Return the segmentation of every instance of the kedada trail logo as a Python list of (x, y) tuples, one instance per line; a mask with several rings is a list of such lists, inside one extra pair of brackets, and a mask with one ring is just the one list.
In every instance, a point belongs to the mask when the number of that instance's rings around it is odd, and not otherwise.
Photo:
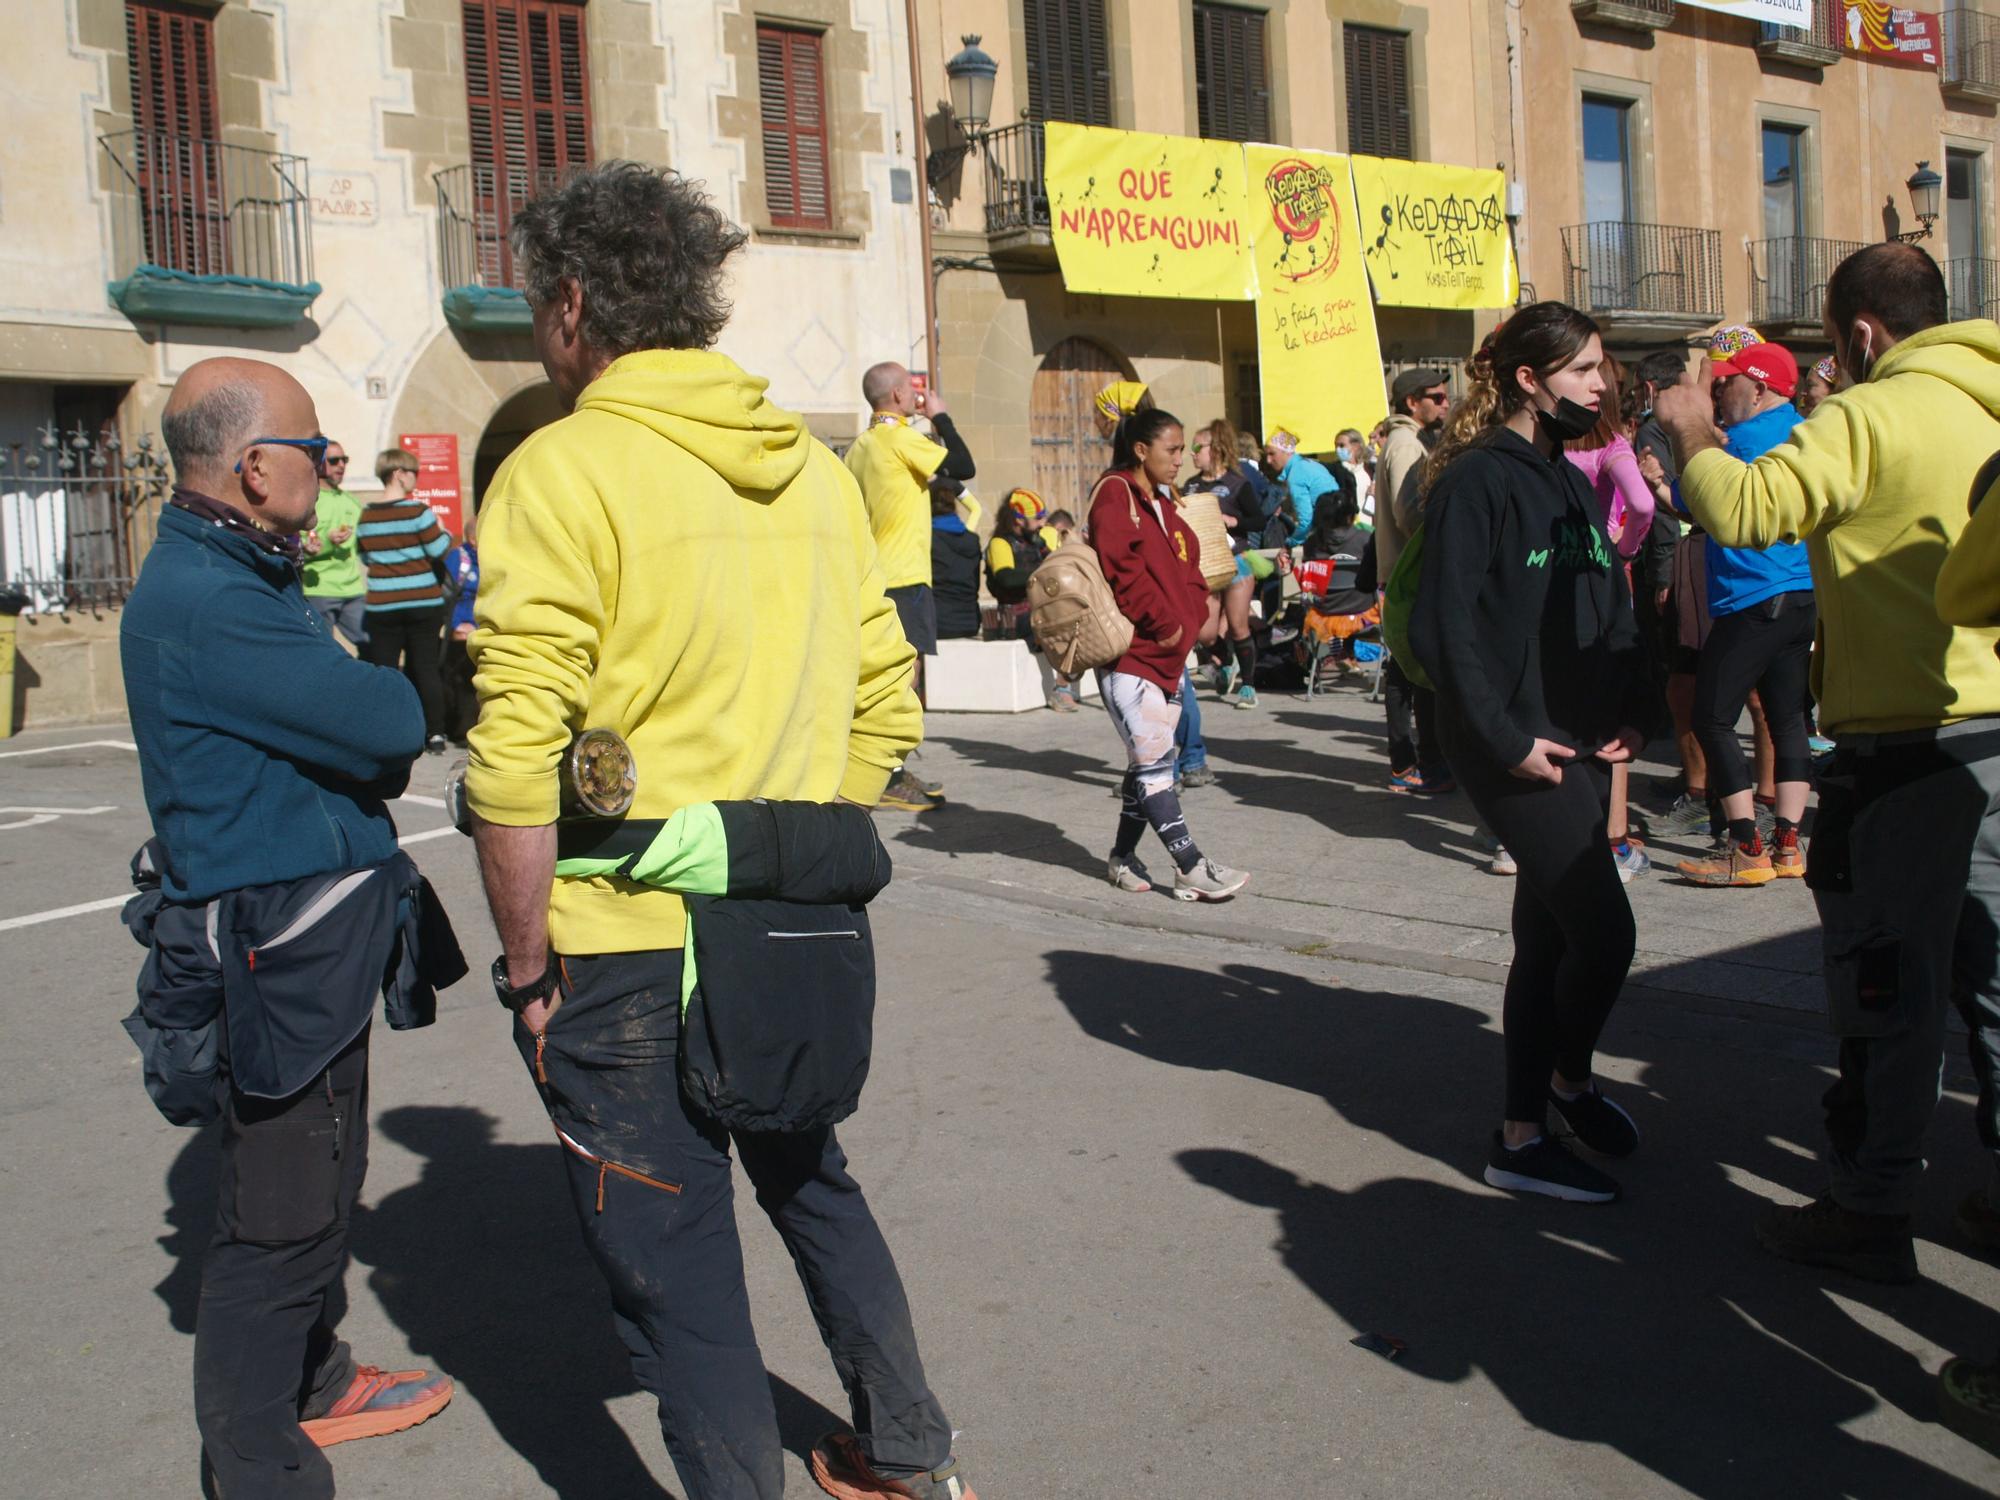
[(1288, 280), (1303, 281), (1331, 273), (1339, 264), (1340, 224), (1335, 173), (1299, 158), (1285, 158), (1273, 165), (1265, 177), (1264, 188), (1282, 243), (1272, 269)]

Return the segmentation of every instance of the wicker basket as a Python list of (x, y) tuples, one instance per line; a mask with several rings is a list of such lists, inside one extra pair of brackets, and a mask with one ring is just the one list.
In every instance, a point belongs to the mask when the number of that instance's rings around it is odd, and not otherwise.
[(1236, 577), (1236, 560), (1231, 550), (1227, 528), (1216, 496), (1204, 491), (1183, 496), (1178, 502), (1182, 518), (1198, 542), (1200, 567), (1210, 592), (1220, 591)]

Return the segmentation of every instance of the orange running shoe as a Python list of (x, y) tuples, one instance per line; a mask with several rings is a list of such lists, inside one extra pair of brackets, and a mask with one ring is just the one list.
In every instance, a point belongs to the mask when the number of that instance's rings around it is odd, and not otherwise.
[(818, 1486), (837, 1500), (925, 1500), (977, 1500), (972, 1488), (960, 1475), (955, 1456), (938, 1469), (894, 1479), (875, 1474), (853, 1433), (835, 1432), (816, 1443), (811, 1456), (811, 1471)]
[(1683, 860), (1676, 867), (1682, 877), (1694, 884), (1713, 887), (1754, 886), (1770, 883), (1776, 876), (1771, 855), (1760, 848), (1754, 853), (1725, 837), (1707, 858)]
[(1774, 874), (1780, 878), (1803, 878), (1805, 874), (1805, 854), (1799, 842), (1796, 830), (1788, 829), (1778, 835), (1769, 848)]
[(419, 1425), (444, 1408), (454, 1395), (454, 1384), (448, 1376), (423, 1370), (389, 1372), (366, 1365), (358, 1367), (352, 1384), (325, 1416), (301, 1421), (301, 1426), (309, 1438), (321, 1449), (346, 1441), (391, 1434)]

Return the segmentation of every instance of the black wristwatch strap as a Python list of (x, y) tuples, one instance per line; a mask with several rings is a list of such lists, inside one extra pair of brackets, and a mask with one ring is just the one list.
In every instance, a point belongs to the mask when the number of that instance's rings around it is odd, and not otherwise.
[(533, 981), (517, 988), (510, 986), (506, 958), (504, 953), (495, 959), (492, 969), (492, 979), (497, 998), (507, 1008), (517, 1011), (527, 1004), (548, 1000), (555, 992), (560, 982), (560, 966), (552, 954), (543, 973)]

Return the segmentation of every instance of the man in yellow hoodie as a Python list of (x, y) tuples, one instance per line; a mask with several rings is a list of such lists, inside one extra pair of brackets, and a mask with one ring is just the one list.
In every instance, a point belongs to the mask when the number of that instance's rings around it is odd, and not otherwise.
[[(2000, 443), (2000, 328), (1990, 321), (1948, 322), (1946, 286), (1935, 262), (1911, 245), (1868, 246), (1839, 265), (1828, 285), (1824, 326), (1853, 387), (1830, 397), (1784, 443), (1750, 465), (1722, 453), (1704, 394), (1691, 380), (1662, 392), (1654, 413), (1673, 441), (1686, 506), (1720, 546), (1758, 548), (1799, 538), (1806, 542), (1822, 630), (1812, 672), (1824, 730), (1838, 742), (1832, 766), (1820, 779), (1820, 809), (1806, 869), (1822, 920), (1830, 1020), (1839, 1042), (1839, 1078), (1825, 1096), (1831, 1190), (1805, 1207), (1768, 1209), (1757, 1225), (1762, 1245), (1785, 1257), (1895, 1283), (1916, 1278), (1910, 1217), (1923, 1169), (1923, 1142), (1937, 1099), (1947, 1001), (1955, 1001), (1972, 1032), (1981, 1137), (2000, 1162), (1995, 1066), (2000, 1057), (2000, 975), (1995, 972), (2000, 899), (2000, 631), (1947, 625), (1932, 602), (1941, 565), (1966, 524), (1968, 487)], [(1968, 1232), (2000, 1245), (2000, 1200), (1978, 1192), (1960, 1213)]]
[(689, 1500), (777, 1500), (784, 1477), (778, 1427), (749, 1315), (731, 1196), (731, 1141), (787, 1244), (854, 1407), (856, 1433), (830, 1435), (814, 1454), (815, 1477), (838, 1496), (970, 1497), (953, 1468), (950, 1424), (927, 1388), (896, 1266), (830, 1128), (783, 1135), (731, 1134), (687, 1102), (677, 1082), (685, 918), (680, 896), (613, 878), (555, 878), (560, 761), (574, 733), (602, 726), (625, 738), (638, 769), (632, 818), (664, 819), (692, 802), (758, 798), (873, 804), (922, 729), (910, 648), (884, 590), (866, 514), (851, 475), (751, 376), (710, 348), (727, 320), (722, 266), (744, 240), (694, 184), (632, 162), (597, 166), (516, 214), (513, 231), (543, 368), (572, 414), (528, 438), (497, 473), (479, 516), (483, 573), (470, 647), (481, 708), (465, 779), (483, 878), (503, 950), (493, 979), (563, 1141), (585, 1240), (610, 1284), (616, 1320), (641, 1382), (657, 1396), (663, 1433)]

